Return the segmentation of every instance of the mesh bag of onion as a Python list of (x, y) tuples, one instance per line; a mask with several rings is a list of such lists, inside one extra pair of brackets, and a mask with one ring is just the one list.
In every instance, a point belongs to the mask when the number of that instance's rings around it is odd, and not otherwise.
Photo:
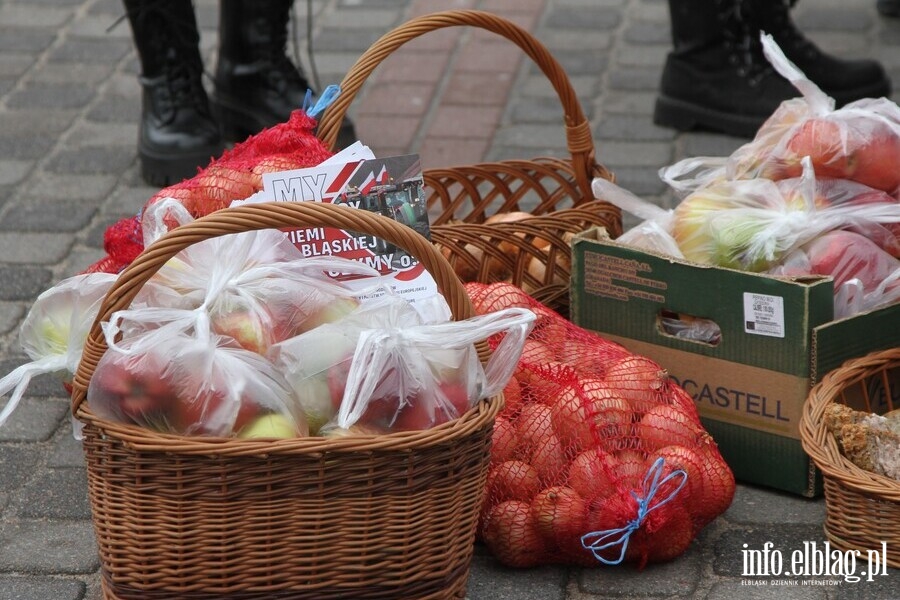
[[(262, 174), (316, 166), (334, 154), (316, 136), (317, 116), (333, 101), (339, 92), (337, 86), (328, 86), (313, 106), (309, 95), (306, 106), (293, 112), (287, 121), (266, 129), (225, 151), (193, 177), (161, 189), (151, 197), (137, 215), (121, 220), (108, 227), (104, 233), (104, 249), (107, 255), (89, 267), (85, 272), (117, 273), (130, 264), (143, 249), (142, 216), (147, 209), (158, 202), (170, 198), (180, 202), (195, 219), (227, 207), (236, 199), (244, 199), (263, 189)], [(175, 221), (168, 224), (170, 229), (178, 225)]]
[(585, 565), (632, 563), (642, 569), (647, 563), (671, 560), (683, 553), (702, 529), (730, 506), (734, 495), (735, 479), (710, 436), (703, 427), (692, 399), (659, 364), (569, 322), (509, 283), (465, 284), (476, 311), (481, 314), (512, 306), (530, 308), (538, 315), (512, 379), (505, 388), (506, 405), (495, 422), (491, 461), (479, 528), (481, 539), (499, 561), (513, 567), (559, 564)]

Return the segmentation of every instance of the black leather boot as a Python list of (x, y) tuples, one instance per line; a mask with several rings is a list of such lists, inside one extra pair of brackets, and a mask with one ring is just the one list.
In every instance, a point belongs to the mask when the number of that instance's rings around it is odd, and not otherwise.
[(669, 0), (673, 48), (666, 58), (654, 114), (654, 123), (680, 130), (705, 129), (740, 137), (753, 137), (761, 125), (778, 107), (782, 101), (799, 95), (798, 91), (774, 70), (762, 53), (758, 30), (754, 31), (742, 13), (740, 0)]
[(224, 148), (218, 126), (211, 114), (208, 97), (202, 83), (203, 64), (199, 51), (199, 35), (192, 3), (184, 0), (123, 0), (141, 65), (142, 107), (138, 146), (142, 178), (150, 185), (163, 187), (193, 176), (213, 158), (221, 154)]
[(900, 0), (877, 0), (876, 6), (878, 11), (882, 16), (891, 17), (900, 17)]
[[(223, 135), (230, 141), (240, 141), (269, 127), (288, 120), (292, 111), (302, 108), (307, 91), (311, 86), (300, 69), (287, 56), (288, 25), (293, 0), (220, 0), (219, 56), (215, 75), (212, 102), (213, 108), (223, 128)], [(346, 119), (337, 143), (339, 147), (356, 140), (351, 126)]]
[(891, 95), (891, 83), (883, 68), (877, 61), (864, 59), (856, 60), (839, 59), (823, 52), (799, 31), (790, 16), (790, 7), (793, 3), (786, 0), (744, 0), (746, 18), (753, 24), (753, 29), (768, 32), (786, 55), (804, 74), (834, 100), (838, 107), (859, 99), (886, 97)]

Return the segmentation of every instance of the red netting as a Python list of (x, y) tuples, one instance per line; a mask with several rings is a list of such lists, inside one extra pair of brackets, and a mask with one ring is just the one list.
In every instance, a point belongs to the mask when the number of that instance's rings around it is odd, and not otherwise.
[[(317, 121), (303, 110), (295, 110), (288, 121), (265, 130), (228, 150), (191, 178), (162, 189), (149, 199), (142, 211), (163, 198), (174, 198), (184, 205), (195, 219), (230, 205), (234, 199), (243, 199), (262, 189), (262, 177), (264, 173), (304, 168), (317, 165), (334, 154), (315, 136)], [(143, 248), (140, 215), (125, 219), (109, 227), (104, 237), (104, 246), (107, 256), (88, 268), (85, 272), (100, 272), (117, 273), (130, 263)]]
[(702, 528), (727, 509), (733, 499), (735, 480), (711, 436), (704, 430), (692, 399), (660, 365), (594, 333), (573, 325), (511, 284), (466, 284), (477, 313), (483, 314), (511, 306), (531, 308), (539, 317), (526, 343), (517, 370), (505, 390), (506, 404), (495, 424), (491, 463), (480, 525), (480, 537), (499, 560), (507, 565), (523, 567), (555, 563), (586, 565), (632, 562), (638, 565), (669, 560), (683, 553)]

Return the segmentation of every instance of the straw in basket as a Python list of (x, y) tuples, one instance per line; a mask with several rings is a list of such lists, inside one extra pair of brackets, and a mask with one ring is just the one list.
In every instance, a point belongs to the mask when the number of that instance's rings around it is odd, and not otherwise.
[(887, 564), (900, 569), (900, 481), (862, 469), (854, 464), (841, 453), (838, 443), (825, 424), (825, 411), (831, 403), (841, 403), (866, 412), (881, 413), (900, 408), (900, 347), (876, 352), (846, 362), (826, 375), (811, 391), (801, 416), (800, 433), (803, 447), (823, 474), (826, 509), (825, 532), (828, 539), (834, 546), (843, 550), (859, 550), (864, 558), (868, 551), (881, 551), (885, 542), (887, 549)]
[[(352, 208), (316, 203), (268, 203), (222, 210), (171, 231), (145, 250), (124, 270), (105, 298), (87, 341), (73, 384), (72, 411), (82, 425), (93, 522), (99, 547), (104, 595), (107, 600), (221, 600), (454, 598), (465, 594), (489, 456), (493, 421), (503, 402), (499, 396), (483, 401), (457, 420), (423, 431), (338, 438), (297, 438), (276, 441), (175, 436), (104, 420), (95, 415), (85, 401), (89, 381), (107, 346), (99, 326), (117, 310), (127, 308), (138, 291), (165, 262), (187, 246), (212, 237), (265, 228), (322, 226), (378, 236), (415, 256), (434, 277), (457, 321), (473, 315), (465, 290), (447, 262), (427, 239), (391, 219)], [(489, 351), (485, 341), (478, 343), (479, 356), (486, 361)]]

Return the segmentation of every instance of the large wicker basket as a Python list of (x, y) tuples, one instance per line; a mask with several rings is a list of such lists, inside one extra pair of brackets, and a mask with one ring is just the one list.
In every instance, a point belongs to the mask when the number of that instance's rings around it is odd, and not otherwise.
[[(496, 213), (518, 211), (544, 214), (594, 200), (591, 183), (595, 176), (613, 180), (612, 174), (596, 161), (591, 129), (565, 71), (544, 45), (523, 28), (492, 13), (473, 10), (459, 10), (433, 13), (409, 21), (382, 36), (355, 63), (341, 82), (341, 93), (321, 118), (317, 136), (332, 149), (347, 109), (371, 73), (397, 49), (407, 42), (426, 33), (452, 26), (473, 26), (498, 34), (518, 45), (540, 68), (555, 90), (562, 105), (569, 158), (543, 157), (519, 160), (509, 160), (444, 168), (426, 168), (423, 173), (426, 186), (426, 195), (433, 226), (455, 221), (479, 222)], [(621, 233), (621, 211), (610, 204), (605, 227), (614, 238)]]
[[(484, 401), (457, 420), (426, 431), (340, 438), (303, 438), (274, 441), (173, 436), (105, 420), (95, 415), (85, 401), (87, 385), (106, 347), (99, 323), (126, 306), (157, 269), (184, 247), (211, 237), (250, 230), (294, 226), (334, 227), (375, 235), (404, 248), (431, 272), (457, 320), (472, 316), (470, 300), (447, 262), (423, 236), (385, 217), (350, 208), (316, 203), (275, 203), (225, 209), (173, 230), (145, 250), (120, 276), (105, 299), (88, 338), (73, 384), (72, 412), (82, 424), (93, 521), (100, 554), (104, 598), (124, 600), (364, 599), (461, 598), (465, 594), (490, 448), (493, 421), (503, 401), (499, 396)], [(477, 346), (483, 361), (490, 353), (485, 341)]]
[(900, 348), (874, 352), (864, 357), (848, 361), (825, 376), (811, 391), (801, 416), (800, 433), (803, 446), (823, 475), (826, 506), (825, 534), (833, 545), (844, 550), (860, 550), (865, 557), (868, 550), (882, 550), (882, 542), (887, 544), (887, 564), (900, 569), (900, 482), (860, 468), (843, 456), (837, 442), (825, 426), (824, 416), (827, 405), (840, 402), (859, 410), (881, 413), (900, 408)]

